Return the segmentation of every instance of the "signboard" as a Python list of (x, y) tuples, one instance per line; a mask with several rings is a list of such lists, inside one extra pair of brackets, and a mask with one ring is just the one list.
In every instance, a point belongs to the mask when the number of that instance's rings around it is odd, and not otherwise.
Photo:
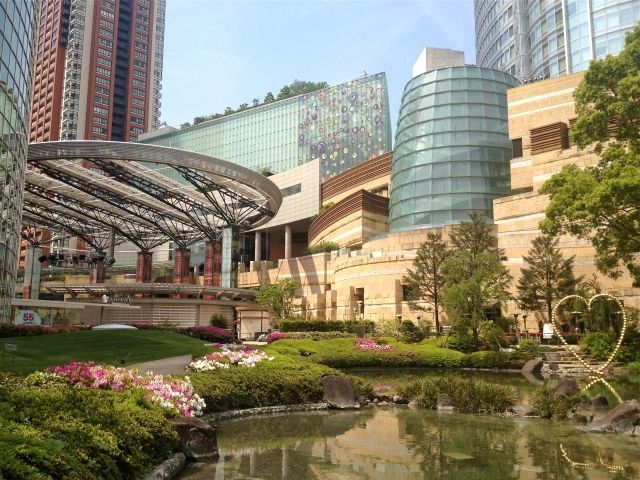
[(15, 324), (20, 325), (42, 325), (42, 320), (39, 314), (32, 310), (19, 310), (17, 315), (15, 319)]

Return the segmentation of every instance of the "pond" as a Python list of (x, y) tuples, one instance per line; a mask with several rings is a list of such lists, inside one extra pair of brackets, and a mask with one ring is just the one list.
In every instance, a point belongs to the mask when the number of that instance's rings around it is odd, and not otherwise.
[(483, 479), (561, 480), (574, 479), (589, 480), (612, 479), (623, 480), (640, 478), (640, 446), (611, 436), (585, 434), (568, 425), (537, 419), (519, 419), (446, 413), (397, 407), (387, 407), (344, 412), (310, 412), (247, 418), (220, 422), (218, 439), (221, 456), (217, 463), (197, 463), (189, 465), (179, 478), (185, 480), (258, 479), (272, 480), (323, 479), (361, 479), (392, 480), (435, 479), (468, 480)]

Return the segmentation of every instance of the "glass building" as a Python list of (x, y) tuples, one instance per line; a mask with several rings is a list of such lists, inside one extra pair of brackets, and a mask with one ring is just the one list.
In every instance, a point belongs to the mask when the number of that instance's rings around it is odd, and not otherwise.
[(425, 73), (414, 78), (406, 85), (400, 107), (391, 177), (390, 231), (410, 230), (421, 227), (432, 227), (458, 223), (468, 219), (469, 213), (476, 212), (492, 220), (492, 200), (510, 193), (510, 162), (512, 151), (507, 124), (507, 89), (518, 84), (514, 77), (503, 72), (472, 66), (441, 69)]
[(323, 180), (391, 149), (391, 134), (386, 77), (384, 72), (360, 78), (310, 93), (262, 105), (202, 123), (195, 126), (140, 140), (143, 142), (198, 152), (236, 163), (255, 170), (279, 173), (318, 158), (320, 162), (321, 176)]
[(590, 60), (602, 58), (609, 54), (618, 54), (624, 46), (625, 34), (640, 23), (640, 0), (475, 0), (476, 44), (477, 65), (509, 72), (521, 79), (552, 77), (587, 70)]
[(0, 3), (0, 134), (0, 172), (1, 190), (0, 197), (2, 217), (0, 223), (0, 322), (10, 322), (10, 303), (15, 291), (16, 273), (20, 240), (20, 230), (25, 166), (26, 162), (31, 82), (31, 59), (33, 35), (35, 4), (32, 0), (5, 0)]

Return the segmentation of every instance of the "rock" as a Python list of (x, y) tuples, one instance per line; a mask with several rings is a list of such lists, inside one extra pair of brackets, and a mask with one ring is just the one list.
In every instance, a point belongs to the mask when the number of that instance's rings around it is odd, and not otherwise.
[(536, 412), (534, 408), (530, 405), (526, 405), (522, 404), (524, 405), (517, 405), (512, 409), (515, 414), (521, 417), (527, 417), (536, 416)]
[(183, 417), (170, 421), (175, 427), (180, 439), (181, 448), (188, 459), (201, 461), (209, 459), (217, 459), (219, 455), (217, 444), (217, 440), (216, 429), (210, 424), (198, 418), (192, 417)]
[(144, 480), (168, 480), (173, 478), (185, 467), (186, 458), (183, 453), (177, 453), (152, 470), (152, 472), (145, 477)]
[(408, 407), (412, 409), (416, 409), (419, 408), (418, 402), (414, 401), (410, 401), (407, 405), (408, 405)]
[(454, 408), (451, 398), (446, 394), (438, 394), (437, 397), (437, 410), (453, 410)]
[(525, 363), (520, 372), (527, 373), (538, 373), (541, 371), (544, 364), (543, 360), (540, 358), (536, 358), (530, 360)]
[(387, 402), (392, 400), (392, 398), (389, 394), (381, 392), (373, 392), (373, 396), (374, 398), (379, 400), (380, 401), (387, 401)]
[(606, 397), (602, 394), (598, 394), (593, 398), (591, 402), (591, 406), (594, 408), (607, 408), (609, 407), (609, 403)]
[(330, 408), (339, 409), (356, 409), (360, 407), (360, 405), (355, 398), (355, 396), (352, 384), (347, 380), (342, 377), (334, 375), (324, 376), (322, 380), (324, 395), (324, 400), (328, 403)]
[(372, 404), (376, 404), (379, 403), (380, 400), (378, 398), (374, 398), (372, 402), (374, 403)]
[(577, 384), (575, 380), (569, 379), (561, 379), (552, 391), (552, 398), (557, 400), (560, 396), (567, 395), (565, 396), (573, 395), (579, 393), (579, 389)]
[(613, 433), (622, 432), (634, 429), (634, 427), (640, 424), (640, 405), (637, 400), (626, 401), (615, 407), (601, 419), (592, 423), (587, 431), (603, 433)]
[(407, 404), (409, 403), (408, 399), (405, 399), (405, 398), (398, 395), (394, 395), (392, 399), (394, 403), (399, 404)]
[(580, 413), (577, 413), (573, 414), (572, 419), (575, 423), (584, 424), (590, 423), (589, 422), (589, 418), (585, 415)]
[(389, 402), (385, 401), (381, 401), (376, 405), (381, 406), (385, 406), (389, 405)]

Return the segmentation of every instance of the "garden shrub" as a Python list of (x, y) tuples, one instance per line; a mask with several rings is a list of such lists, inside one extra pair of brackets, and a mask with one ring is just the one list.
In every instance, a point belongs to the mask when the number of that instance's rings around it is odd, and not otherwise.
[(399, 328), (398, 327), (399, 340), (406, 343), (418, 343), (422, 341), (425, 337), (425, 333), (410, 320), (403, 320)]
[(435, 409), (437, 405), (437, 394), (446, 394), (450, 397), (455, 410), (466, 413), (501, 413), (514, 406), (518, 399), (518, 395), (511, 387), (493, 384), (482, 381), (451, 376), (422, 379), (400, 388), (400, 395), (415, 401), (420, 407)]
[(229, 325), (229, 321), (228, 320), (224, 315), (218, 314), (213, 314), (210, 319), (210, 325), (214, 327), (217, 327), (223, 329), (228, 329)]
[(175, 331), (179, 333), (211, 342), (226, 343), (231, 342), (232, 332), (228, 330), (214, 326), (203, 326), (198, 326), (183, 328), (177, 328)]
[(492, 321), (484, 321), (480, 323), (478, 335), (478, 350), (498, 350), (503, 346), (508, 344), (504, 336), (504, 331)]
[(60, 325), (52, 326), (28, 325), (18, 325), (10, 323), (0, 323), (0, 338), (18, 337), (25, 336), (49, 335), (61, 333), (79, 331), (89, 327), (70, 326), (66, 325), (64, 326)]
[(637, 362), (632, 362), (627, 365), (627, 371), (632, 374), (636, 374), (636, 375), (640, 374), (640, 361), (635, 361)]
[(561, 395), (554, 399), (553, 390), (551, 386), (545, 385), (533, 391), (531, 395), (531, 404), (542, 418), (549, 418), (564, 419), (573, 406), (577, 404), (580, 400), (580, 394), (568, 395)]
[(375, 327), (374, 322), (370, 321), (345, 321), (311, 320), (306, 320), (302, 318), (293, 318), (279, 321), (279, 330), (283, 332), (343, 332), (352, 333), (355, 326), (364, 326), (366, 334), (374, 331)]
[[(581, 349), (586, 353), (598, 360), (603, 361), (607, 359), (616, 346), (618, 339), (615, 335), (608, 333), (597, 332), (583, 335), (580, 344)], [(628, 327), (621, 347), (615, 359), (617, 361), (625, 363), (640, 361), (640, 331), (637, 324), (631, 323)]]
[(271, 343), (276, 340), (285, 339), (299, 340), (300, 339), (323, 340), (327, 340), (339, 338), (354, 338), (357, 336), (353, 333), (341, 332), (336, 331), (322, 332), (313, 331), (305, 332), (291, 332), (283, 333), (278, 331), (270, 333), (267, 337), (267, 342)]
[(466, 332), (454, 332), (456, 333), (451, 333), (448, 337), (446, 336), (438, 338), (437, 342), (438, 346), (466, 353), (474, 351), (474, 342), (473, 338), (471, 334)]
[(317, 244), (309, 247), (301, 252), (301, 256), (317, 254), (318, 253), (326, 253), (337, 250), (340, 248), (338, 243), (330, 241), (322, 241)]
[(511, 369), (521, 369), (530, 357), (520, 352), (505, 352), (482, 351), (478, 352), (472, 353), (464, 357), (462, 363), (464, 367), (473, 368), (488, 368)]
[(519, 342), (517, 347), (520, 352), (526, 355), (533, 357), (538, 356), (541, 351), (541, 346), (539, 342), (535, 340), (524, 339)]

